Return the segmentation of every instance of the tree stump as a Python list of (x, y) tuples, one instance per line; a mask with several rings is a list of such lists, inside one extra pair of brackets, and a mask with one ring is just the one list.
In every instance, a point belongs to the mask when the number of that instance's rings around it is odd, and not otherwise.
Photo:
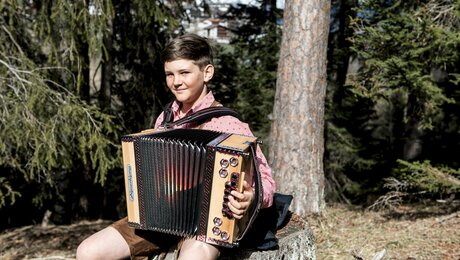
[[(226, 250), (222, 254), (218, 259), (219, 260), (281, 260), (279, 259), (288, 260), (304, 260), (309, 259), (316, 260), (316, 249), (313, 232), (307, 222), (299, 216), (295, 214), (291, 214), (289, 221), (284, 227), (277, 231), (276, 236), (278, 239), (279, 248), (274, 250), (262, 251), (251, 249), (244, 249)], [(155, 256), (152, 260), (175, 260), (175, 250), (173, 249), (166, 254), (159, 256)]]

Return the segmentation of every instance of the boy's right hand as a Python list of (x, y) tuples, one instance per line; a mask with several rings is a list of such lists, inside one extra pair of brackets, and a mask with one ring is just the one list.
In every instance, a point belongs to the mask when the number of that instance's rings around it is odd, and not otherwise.
[(237, 219), (241, 219), (245, 214), (250, 207), (254, 198), (254, 193), (255, 195), (254, 189), (246, 182), (248, 181), (244, 181), (243, 184), (243, 191), (241, 192), (236, 191), (232, 191), (228, 197), (229, 201), (228, 205), (233, 214), (233, 217)]

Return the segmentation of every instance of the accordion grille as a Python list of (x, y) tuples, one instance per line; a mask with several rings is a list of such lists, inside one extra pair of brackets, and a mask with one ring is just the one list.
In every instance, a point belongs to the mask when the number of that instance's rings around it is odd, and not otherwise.
[(141, 225), (146, 225), (140, 228), (184, 236), (196, 235), (204, 225), (200, 223), (200, 216), (207, 208), (205, 204), (210, 200), (206, 196), (204, 189), (209, 186), (209, 179), (206, 160), (208, 156), (207, 144), (222, 134), (217, 132), (195, 130), (192, 134), (190, 129), (183, 131), (167, 131), (135, 137), (134, 148), (136, 155), (137, 181), (139, 196), (139, 212)]

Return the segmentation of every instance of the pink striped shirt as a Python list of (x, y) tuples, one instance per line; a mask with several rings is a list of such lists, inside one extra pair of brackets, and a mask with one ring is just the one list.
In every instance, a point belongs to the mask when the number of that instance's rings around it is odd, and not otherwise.
[[(220, 117), (212, 118), (210, 121), (206, 122), (202, 129), (210, 130), (229, 133), (250, 136), (254, 136), (247, 123), (242, 122), (236, 118), (231, 116), (222, 116)], [(257, 160), (262, 179), (263, 195), (263, 200), (262, 207), (266, 208), (271, 206), (273, 202), (273, 195), (276, 188), (275, 183), (271, 175), (271, 169), (268, 164), (266, 159), (259, 146), (258, 145), (256, 153)], [(204, 98), (194, 105), (186, 115), (211, 106), (215, 99), (211, 91), (204, 97)], [(171, 107), (174, 115), (174, 121), (175, 121), (181, 118), (179, 114), (180, 108), (179, 104), (176, 100)], [(163, 120), (163, 113), (161, 113), (157, 119), (154, 127), (158, 129)], [(191, 124), (183, 124), (174, 128), (192, 128), (196, 126)]]

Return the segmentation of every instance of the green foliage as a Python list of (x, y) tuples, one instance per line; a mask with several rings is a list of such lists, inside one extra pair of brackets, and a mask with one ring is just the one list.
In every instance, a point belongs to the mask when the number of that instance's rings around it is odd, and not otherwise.
[[(281, 34), (282, 30), (280, 26), (277, 22), (282, 13), (274, 7), (273, 3), (269, 9), (266, 5), (269, 2), (263, 1), (261, 9), (257, 8), (245, 6), (238, 8), (231, 9), (227, 15), (236, 18), (244, 23), (234, 32), (237, 37), (231, 44), (232, 48), (223, 53), (224, 57), (233, 57), (230, 64), (235, 64), (235, 68), (225, 68), (230, 70), (230, 75), (234, 74), (234, 78), (231, 82), (227, 76), (227, 81), (235, 96), (234, 101), (232, 106), (241, 114), (244, 120), (249, 123), (255, 135), (264, 140), (268, 138), (271, 124), (270, 117), (272, 110), (276, 85), (277, 69), (279, 48), (281, 43)], [(227, 62), (228, 59), (220, 58), (220, 60)]]
[(459, 58), (457, 51), (460, 43), (457, 32), (451, 32), (453, 28), (448, 25), (439, 24), (429, 9), (429, 5), (410, 6), (414, 9), (403, 9), (398, 1), (388, 9), (369, 9), (376, 8), (375, 1), (366, 1), (363, 7), (364, 11), (373, 10), (378, 14), (372, 21), (357, 18), (354, 24), (356, 35), (351, 38), (353, 51), (364, 60), (364, 64), (359, 73), (349, 76), (349, 82), (352, 86), (355, 93), (375, 100), (383, 98), (391, 102), (391, 97), (396, 93), (403, 96), (403, 106), (414, 106), (405, 112), (403, 120), (407, 122), (411, 119), (419, 120), (421, 129), (432, 129), (434, 118), (441, 112), (443, 104), (455, 101), (446, 96), (442, 87), (436, 81), (431, 74), (433, 68), (439, 68), (449, 73), (454, 72)]
[[(441, 165), (454, 169), (458, 168), (457, 160), (453, 154), (459, 149), (459, 102), (458, 79), (460, 60), (458, 52), (460, 41), (459, 33), (460, 23), (460, 3), (456, 1), (388, 1), (370, 0), (357, 2), (353, 11), (344, 9), (338, 13), (348, 13), (352, 19), (349, 22), (352, 33), (347, 28), (343, 28), (346, 20), (342, 19), (330, 38), (332, 42), (329, 60), (337, 63), (329, 64), (330, 78), (326, 111), (328, 123), (326, 129), (326, 158), (325, 167), (329, 180), (336, 181), (336, 189), (341, 190), (348, 185), (359, 184), (359, 189), (349, 193), (353, 198), (368, 200), (370, 194), (381, 192), (386, 178), (402, 172), (397, 162), (401, 160), (411, 164), (415, 161), (429, 161), (434, 165)], [(338, 66), (341, 62), (349, 65), (345, 69)], [(344, 71), (348, 71), (346, 79), (342, 80)], [(342, 43), (343, 49), (336, 50)], [(339, 42), (346, 38), (348, 42)]]
[(221, 44), (214, 42), (212, 44), (215, 68), (215, 72), (212, 80), (210, 83), (209, 87), (215, 96), (216, 99), (223, 104), (228, 107), (234, 107), (233, 101), (235, 100), (237, 94), (236, 91), (236, 84), (238, 69), (238, 59), (235, 53), (235, 48), (233, 45), (225, 44)]
[(25, 43), (28, 48), (38, 44), (40, 46), (40, 51), (37, 56), (40, 60), (35, 59), (36, 62), (49, 64), (51, 66), (64, 67), (72, 72), (72, 78), (65, 74), (61, 75), (59, 71), (52, 79), (68, 87), (73, 87), (75, 92), (88, 101), (89, 95), (88, 91), (89, 87), (88, 83), (89, 58), (105, 51), (103, 40), (103, 36), (107, 29), (107, 26), (114, 15), (114, 11), (110, 1), (102, 1), (98, 0), (89, 2), (83, 1), (74, 2), (65, 0), (59, 0), (57, 1), (34, 1), (28, 4), (24, 3), (22, 7), (29, 11), (21, 15), (29, 15), (31, 19), (29, 24), (24, 25), (30, 28), (35, 33), (28, 35), (31, 41), (30, 43)]
[[(153, 120), (161, 113), (162, 109), (172, 98), (165, 84), (164, 68), (159, 59), (160, 53), (166, 43), (174, 36), (173, 32), (180, 31), (179, 21), (183, 14), (181, 6), (177, 5), (178, 9), (171, 9), (164, 5), (162, 1), (138, 1), (121, 0), (112, 2), (118, 15), (113, 18), (112, 33), (113, 35), (111, 39), (112, 47), (109, 53), (110, 59), (113, 69), (107, 79), (112, 83), (112, 96), (120, 101), (120, 105), (115, 106), (115, 112), (120, 120), (125, 132), (134, 132), (144, 129), (153, 127)], [(176, 18), (171, 15), (175, 14)]]
[[(156, 100), (166, 100), (163, 71), (157, 54), (179, 24), (163, 1), (130, 1), (126, 0), (104, 1), (18, 1), (0, 1), (0, 168), (2, 172), (0, 179), (0, 206), (2, 218), (9, 219), (15, 212), (4, 208), (17, 201), (22, 195), (20, 205), (28, 205), (31, 200), (41, 210), (61, 207), (71, 218), (82, 213), (87, 215), (87, 206), (98, 201), (111, 201), (105, 197), (95, 195), (110, 196), (116, 184), (107, 182), (119, 181), (121, 174), (120, 135), (152, 126), (153, 117), (160, 112), (161, 103)], [(107, 103), (103, 103), (98, 87), (103, 86), (108, 90)], [(176, 5), (173, 13), (180, 18), (182, 14), (181, 5)], [(96, 86), (95, 72), (100, 72), (102, 85)], [(94, 216), (98, 216), (103, 209), (99, 208)], [(88, 201), (86, 205), (80, 205), (80, 201)], [(117, 189), (115, 201), (120, 193)]]
[(353, 173), (348, 176), (345, 173), (365, 171), (374, 168), (376, 163), (375, 161), (361, 156), (360, 154), (365, 151), (365, 147), (360, 144), (359, 139), (355, 137), (344, 127), (339, 127), (330, 121), (326, 125), (326, 141), (325, 145), (326, 157), (327, 158), (324, 167), (325, 176), (327, 180), (326, 187), (326, 199), (334, 201), (343, 201), (350, 202), (349, 198), (357, 197), (363, 194), (362, 187), (359, 181), (353, 181)]
[[(56, 186), (54, 175), (58, 172), (72, 172), (80, 163), (91, 166), (95, 171), (94, 181), (104, 185), (107, 172), (117, 166), (119, 154), (118, 134), (119, 130), (113, 123), (113, 117), (102, 113), (94, 106), (86, 105), (62, 86), (48, 79), (48, 72), (53, 68), (35, 68), (33, 64), (23, 56), (20, 60), (6, 57), (2, 52), (0, 75), (1, 79), (0, 98), (2, 102), (0, 109), (0, 136), (2, 136), (0, 144), (0, 166), (9, 168), (13, 172), (20, 172), (25, 182), (30, 183), (38, 183), (52, 188)], [(10, 192), (5, 195), (10, 197), (13, 203), (15, 193)], [(37, 204), (41, 204), (42, 200), (36, 200)]]
[(407, 183), (407, 188), (412, 190), (429, 192), (431, 194), (435, 194), (442, 197), (448, 195), (458, 193), (460, 192), (460, 171), (444, 166), (435, 167), (429, 161), (417, 162), (409, 162), (401, 160), (398, 160), (399, 166), (395, 169), (394, 176), (400, 180)]
[[(237, 83), (236, 88), (237, 95), (236, 104), (237, 109), (241, 112), (244, 117), (245, 121), (250, 122), (255, 134), (263, 139), (268, 137), (270, 130), (271, 122), (270, 117), (272, 110), (276, 86), (277, 69), (279, 48), (281, 40), (281, 30), (277, 25), (269, 23), (262, 27), (262, 33), (251, 41), (240, 41), (237, 45), (237, 49), (239, 66)], [(266, 54), (271, 52), (271, 56)]]
[(5, 206), (8, 202), (9, 200), (10, 204), (14, 204), (16, 200), (16, 197), (20, 197), (21, 195), (19, 192), (15, 191), (8, 180), (4, 177), (0, 177), (0, 207), (1, 207)]

